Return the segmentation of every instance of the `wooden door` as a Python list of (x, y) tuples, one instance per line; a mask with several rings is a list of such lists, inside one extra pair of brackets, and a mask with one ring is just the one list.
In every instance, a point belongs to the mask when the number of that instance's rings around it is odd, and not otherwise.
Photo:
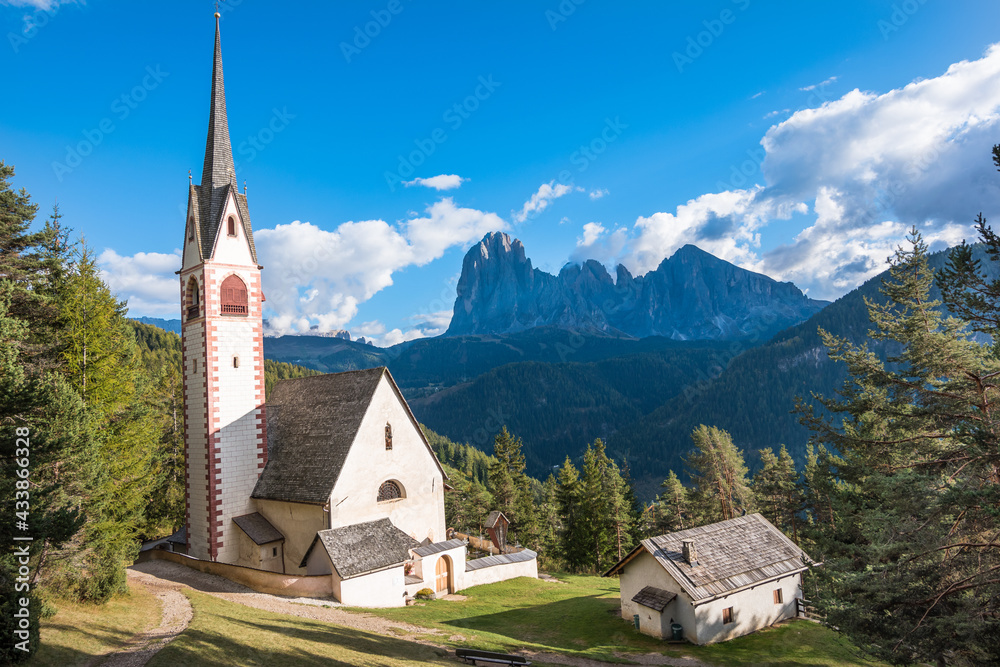
[(436, 567), (436, 592), (450, 593), (449, 580), (449, 563), (447, 557), (442, 557), (437, 560)]

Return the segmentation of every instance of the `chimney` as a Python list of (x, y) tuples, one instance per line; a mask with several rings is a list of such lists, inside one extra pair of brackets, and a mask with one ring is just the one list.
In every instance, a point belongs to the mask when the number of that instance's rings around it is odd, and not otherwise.
[(682, 540), (683, 548), (683, 555), (684, 559), (688, 564), (693, 566), (697, 565), (697, 555), (694, 540)]

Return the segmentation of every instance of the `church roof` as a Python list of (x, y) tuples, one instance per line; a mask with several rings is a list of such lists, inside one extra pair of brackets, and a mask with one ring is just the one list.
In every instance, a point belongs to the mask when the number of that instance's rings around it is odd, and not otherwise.
[(201, 182), (199, 186), (191, 186), (189, 197), (193, 198), (196, 231), (199, 238), (202, 258), (207, 259), (212, 256), (217, 235), (222, 223), (222, 217), (229, 194), (234, 196), (244, 230), (249, 243), (253, 261), (257, 261), (246, 197), (238, 191), (227, 117), (219, 24), (217, 18), (216, 25), (215, 44), (208, 130)]
[[(629, 554), (607, 572), (604, 576), (618, 575), (630, 560), (644, 550), (649, 552), (691, 598), (696, 603), (733, 592), (761, 582), (800, 572), (815, 564), (804, 552), (779, 530), (759, 514), (752, 514), (720, 522), (646, 539)], [(686, 562), (683, 553), (683, 541), (694, 541), (696, 556), (693, 564)]]
[(253, 498), (324, 505), (328, 501), (381, 379), (384, 375), (405, 409), (425, 446), (446, 479), (444, 472), (386, 368), (378, 368), (321, 375), (280, 381), (274, 386), (266, 406), (269, 458), (252, 494)]
[(303, 557), (300, 567), (305, 567), (311, 551), (319, 544), (325, 549), (339, 577), (345, 579), (401, 564), (410, 558), (410, 550), (420, 544), (415, 540), (394, 526), (387, 517), (377, 520), (338, 528), (319, 531)]
[(262, 545), (277, 541), (281, 541), (285, 539), (282, 533), (277, 530), (265, 517), (255, 512), (250, 514), (234, 517), (233, 520), (242, 531), (257, 545)]

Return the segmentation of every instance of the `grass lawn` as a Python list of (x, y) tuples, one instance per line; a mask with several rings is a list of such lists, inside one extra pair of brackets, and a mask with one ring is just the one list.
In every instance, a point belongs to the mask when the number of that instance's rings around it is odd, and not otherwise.
[(57, 598), (52, 601), (58, 610), (55, 616), (41, 621), (41, 645), (29, 664), (46, 667), (71, 667), (86, 664), (95, 657), (118, 649), (131, 637), (159, 624), (161, 616), (160, 605), (156, 597), (140, 586), (133, 586), (131, 595), (115, 598), (104, 605), (83, 604)]
[(185, 590), (194, 608), (194, 617), (188, 628), (149, 662), (149, 667), (174, 667), (181, 665), (232, 666), (236, 667), (267, 666), (325, 665), (392, 666), (437, 664), (455, 666), (454, 658), (448, 658), (445, 651), (397, 639), (293, 616), (271, 613), (233, 603), (196, 591)]
[(656, 652), (677, 657), (688, 656), (721, 665), (830, 666), (883, 664), (866, 660), (846, 640), (827, 628), (807, 621), (798, 621), (712, 646), (671, 645), (639, 633), (613, 613), (620, 608), (618, 581), (594, 576), (559, 575), (564, 584), (522, 578), (463, 590), (464, 601), (433, 600), (422, 606), (366, 611), (390, 619), (442, 630), (448, 635), (461, 635), (447, 644), (505, 651), (529, 650), (557, 652), (617, 662), (614, 652)]

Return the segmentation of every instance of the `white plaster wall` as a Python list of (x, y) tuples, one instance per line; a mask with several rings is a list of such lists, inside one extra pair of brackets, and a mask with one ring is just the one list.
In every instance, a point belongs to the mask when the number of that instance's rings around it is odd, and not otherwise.
[(237, 538), (239, 550), (237, 559), (235, 564), (246, 567), (261, 569), (260, 552), (259, 546), (240, 529), (239, 534)]
[(459, 590), (485, 584), (495, 583), (519, 577), (537, 578), (537, 558), (529, 561), (492, 566), (462, 573), (461, 578), (463, 583)]
[[(195, 558), (209, 559), (208, 474), (208, 464), (205, 367), (205, 331), (203, 318), (187, 322), (186, 313), (182, 313), (183, 363), (185, 387), (184, 405), (186, 457), (186, 521), (188, 528), (188, 553)], [(182, 274), (181, 284), (186, 286), (190, 274)]]
[(306, 575), (328, 575), (333, 572), (332, 563), (328, 554), (321, 544), (317, 543), (315, 547), (309, 553), (306, 565)]
[[(420, 541), (429, 538), (433, 541), (445, 540), (444, 500), (443, 477), (434, 458), (387, 379), (384, 375), (376, 390), (331, 496), (332, 527), (339, 527), (388, 517), (396, 527)], [(377, 503), (379, 486), (386, 480), (396, 480), (403, 488), (405, 497), (399, 500)], [(385, 422), (391, 423), (393, 434), (393, 450), (385, 450)]]
[(283, 545), (280, 541), (259, 546), (260, 569), (275, 572), (283, 572)]
[[(305, 574), (307, 569), (299, 567), (307, 550), (310, 546), (318, 531), (328, 528), (327, 515), (320, 506), (297, 503), (257, 499), (256, 510), (270, 522), (285, 538), (282, 551), (284, 558), (285, 572), (289, 574)], [(320, 546), (315, 551), (324, 551)]]
[[(796, 574), (776, 581), (769, 582), (696, 607), (699, 628), (698, 643), (704, 644), (727, 640), (753, 632), (783, 619), (796, 616), (795, 599), (800, 593), (800, 575)], [(723, 609), (733, 606), (734, 612), (734, 623), (723, 625)], [(783, 592), (783, 603), (774, 604), (773, 591), (780, 587)]]
[[(391, 607), (404, 606), (406, 594), (403, 565), (396, 567), (344, 580), (339, 580), (339, 594), (338, 598), (344, 605), (370, 607)], [(336, 591), (338, 578), (335, 572), (332, 576), (334, 583), (334, 588)]]
[[(634, 615), (640, 615), (640, 632), (657, 637), (669, 637), (671, 622), (677, 622), (684, 628), (684, 637), (695, 643), (699, 643), (695, 611), (691, 604), (690, 598), (652, 555), (644, 550), (624, 566), (619, 578), (620, 584), (622, 619), (632, 625)], [(651, 586), (672, 592), (678, 595), (664, 610), (662, 614), (631, 600), (645, 586)]]
[[(248, 240), (244, 231), (239, 213), (232, 194), (228, 197), (212, 255), (212, 260), (217, 263), (238, 265), (257, 266), (253, 261)], [(236, 221), (235, 228), (236, 236), (230, 237), (227, 233), (227, 220), (231, 215)]]

